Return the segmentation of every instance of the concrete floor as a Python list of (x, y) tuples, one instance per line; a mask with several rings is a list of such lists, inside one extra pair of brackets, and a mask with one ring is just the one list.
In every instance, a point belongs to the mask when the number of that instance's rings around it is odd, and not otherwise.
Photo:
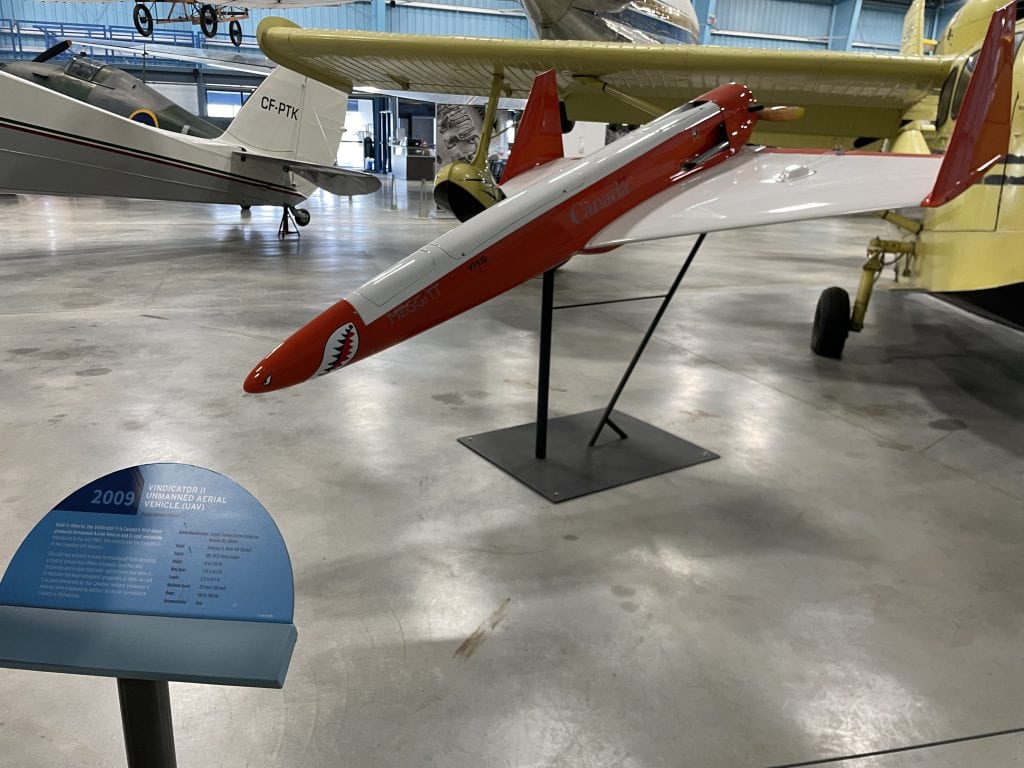
[[(554, 507), (455, 442), (458, 437), (533, 419), (539, 280), (340, 374), (268, 396), (243, 396), (240, 383), (252, 364), (304, 321), (370, 276), (452, 226), (450, 220), (421, 219), (401, 188), (397, 211), (384, 195), (355, 200), (313, 199), (313, 222), (298, 241), (278, 241), (276, 212), (103, 200), (0, 197), (0, 379), (3, 383), (0, 509), (0, 569), (37, 520), (72, 489), (120, 467), (154, 461), (188, 461), (226, 474), (249, 489), (274, 514), (292, 554), (299, 639), (282, 691), (171, 684), (180, 767), (683, 766), (755, 768), (830, 758), (1024, 726), (1024, 337), (921, 295), (879, 291), (865, 332), (851, 338), (844, 361), (817, 359), (807, 348), (814, 303), (823, 286), (856, 284), (865, 241), (879, 226), (868, 218), (711, 235), (622, 400), (621, 409), (723, 455), (716, 461)], [(115, 683), (110, 679), (0, 670), (0, 766), (108, 768), (124, 761)], [(560, 311), (555, 320), (552, 413), (567, 414), (603, 406), (655, 306), (645, 302)], [(560, 304), (656, 293), (667, 286), (688, 244), (685, 240), (575, 258), (557, 278)], [(1010, 735), (846, 763), (859, 768), (1007, 766), (1024, 760), (1024, 735)], [(503, 619), (468, 656), (456, 649), (508, 599)]]

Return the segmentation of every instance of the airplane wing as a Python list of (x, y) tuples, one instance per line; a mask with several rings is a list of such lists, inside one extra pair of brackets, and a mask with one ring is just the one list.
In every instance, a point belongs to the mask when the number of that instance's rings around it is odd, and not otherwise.
[(809, 153), (746, 147), (741, 152), (690, 182), (671, 187), (638, 205), (598, 233), (587, 245), (587, 250), (598, 250), (618, 245), (700, 233), (872, 211), (919, 206), (935, 184), (942, 156), (828, 152)]
[(145, 41), (128, 41), (104, 39), (76, 38), (72, 37), (69, 40), (79, 46), (89, 48), (91, 55), (109, 55), (109, 51), (125, 52), (172, 60), (178, 60), (199, 63), (216, 68), (266, 76), (277, 66), (263, 56), (222, 50), (199, 49), (190, 47), (153, 43)]
[(809, 135), (818, 137), (818, 145), (831, 146), (834, 138), (883, 137), (894, 135), (906, 110), (939, 88), (953, 64), (953, 58), (900, 55), (866, 55), (831, 51), (757, 50), (709, 46), (670, 46), (591, 42), (462, 38), (353, 31), (302, 29), (287, 20), (271, 17), (260, 22), (256, 37), (265, 54), (278, 63), (350, 92), (354, 86), (485, 95), (495, 72), (503, 73), (506, 97), (526, 98), (537, 74), (554, 68), (570, 119), (641, 124), (652, 116), (608, 94), (614, 88), (666, 111), (730, 79), (747, 84), (762, 104), (797, 103), (807, 108), (805, 119), (770, 129), (801, 135), (800, 143), (807, 147)]
[(233, 156), (245, 162), (276, 167), (283, 171), (291, 172), (336, 195), (357, 195), (373, 193), (381, 188), (381, 181), (371, 174), (342, 168), (247, 152), (235, 152)]

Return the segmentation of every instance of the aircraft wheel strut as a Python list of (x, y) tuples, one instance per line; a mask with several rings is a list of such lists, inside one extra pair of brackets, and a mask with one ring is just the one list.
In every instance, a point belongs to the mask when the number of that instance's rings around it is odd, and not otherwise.
[(212, 38), (216, 36), (218, 25), (217, 11), (211, 4), (205, 4), (201, 6), (199, 13), (199, 25), (205, 37)]
[(229, 23), (229, 37), (232, 43), (236, 47), (240, 47), (242, 43), (242, 30), (240, 21), (236, 19), (232, 19)]
[(839, 287), (831, 287), (824, 290), (817, 303), (813, 324), (811, 346), (812, 350), (820, 356), (838, 359), (842, 356), (843, 349), (850, 330), (850, 301), (848, 292)]
[(152, 35), (154, 27), (153, 17), (149, 9), (143, 3), (137, 3), (133, 9), (133, 19), (134, 25), (139, 34), (147, 38)]

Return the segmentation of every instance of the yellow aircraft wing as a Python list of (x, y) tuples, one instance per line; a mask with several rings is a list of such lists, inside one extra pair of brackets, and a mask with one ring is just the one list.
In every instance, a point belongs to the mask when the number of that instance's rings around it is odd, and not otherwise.
[(260, 23), (256, 35), (263, 52), (277, 63), (349, 92), (355, 86), (432, 92), (487, 95), (494, 72), (503, 74), (505, 96), (526, 98), (536, 74), (555, 68), (569, 119), (640, 124), (649, 120), (651, 115), (608, 94), (609, 87), (666, 111), (726, 81), (744, 82), (763, 104), (794, 104), (807, 107), (806, 118), (787, 124), (772, 124), (768, 130), (800, 133), (802, 143), (830, 144), (862, 137), (892, 137), (908, 109), (939, 88), (955, 60), (951, 57), (857, 54), (829, 51), (757, 50), (709, 46), (640, 45), (617, 43), (450, 37), (333, 30), (304, 29), (285, 19), (269, 17)]

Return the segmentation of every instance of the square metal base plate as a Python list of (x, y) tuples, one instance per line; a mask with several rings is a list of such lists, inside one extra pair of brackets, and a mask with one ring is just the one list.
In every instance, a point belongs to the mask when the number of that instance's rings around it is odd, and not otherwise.
[(459, 438), (461, 443), (548, 499), (556, 503), (719, 458), (718, 455), (621, 412), (613, 412), (610, 419), (629, 436), (622, 440), (610, 427), (606, 427), (596, 446), (590, 449), (587, 444), (600, 419), (603, 409), (548, 420), (547, 459), (534, 458), (536, 425), (531, 423)]

